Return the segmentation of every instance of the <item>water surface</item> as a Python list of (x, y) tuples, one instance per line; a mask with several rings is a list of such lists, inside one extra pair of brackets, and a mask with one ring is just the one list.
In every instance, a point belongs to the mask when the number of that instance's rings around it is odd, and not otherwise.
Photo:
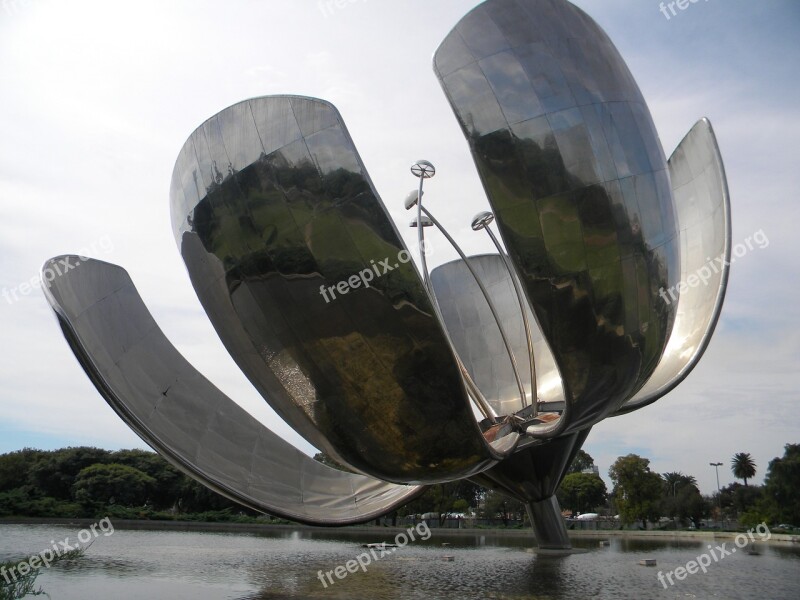
[[(376, 528), (374, 532), (354, 532), (346, 530), (281, 530), (253, 533), (183, 532), (125, 530), (117, 527), (112, 536), (99, 536), (81, 559), (44, 570), (36, 582), (55, 600), (84, 600), (88, 598), (109, 598), (113, 600), (158, 599), (260, 600), (289, 598), (330, 599), (392, 598), (416, 600), (510, 600), (514, 599), (563, 600), (598, 598), (639, 600), (649, 598), (755, 598), (767, 600), (800, 600), (800, 547), (759, 544), (757, 557), (738, 551), (709, 566), (707, 574), (700, 572), (665, 588), (658, 580), (658, 572), (672, 571), (708, 550), (708, 541), (670, 541), (611, 538), (610, 547), (599, 547), (597, 539), (576, 540), (574, 545), (586, 549), (586, 553), (557, 557), (529, 553), (529, 538), (491, 532), (450, 538), (434, 533), (428, 541), (416, 541), (357, 572), (324, 586), (319, 577), (363, 553), (362, 543), (393, 541), (395, 533)], [(73, 543), (80, 528), (47, 525), (0, 525), (0, 562), (36, 554), (68, 536)], [(638, 566), (641, 558), (656, 558), (657, 568)]]

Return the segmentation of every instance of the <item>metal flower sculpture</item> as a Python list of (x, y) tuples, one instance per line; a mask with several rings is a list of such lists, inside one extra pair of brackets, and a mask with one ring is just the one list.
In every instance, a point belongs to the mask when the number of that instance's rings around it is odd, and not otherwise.
[[(188, 364), (160, 331), (123, 268), (91, 259), (48, 284), (46, 293), (72, 349), (98, 390), (127, 424), (168, 460), (207, 486), (251, 508), (312, 524), (337, 525), (368, 521), (409, 501), (429, 484), (468, 478), (526, 503), (540, 547), (569, 549), (569, 540), (554, 493), (593, 425), (602, 419), (639, 409), (669, 392), (687, 376), (705, 350), (720, 313), (728, 269), (718, 269), (701, 287), (681, 283), (713, 257), (730, 255), (729, 199), (721, 157), (709, 121), (699, 121), (667, 161), (645, 101), (618, 51), (592, 18), (565, 0), (487, 0), (463, 18), (435, 53), (434, 68), (468, 141), (492, 210), (476, 216), (472, 228), (492, 236), (499, 253), (450, 262), (428, 273), (423, 252), (419, 270), (377, 194), (337, 110), (326, 101), (294, 96), (263, 97), (241, 102), (210, 118), (189, 137), (177, 160), (170, 193), (174, 233), (195, 290), (227, 350), (268, 403), (307, 441), (355, 471), (347, 474), (313, 461), (257, 422)], [(424, 181), (436, 173), (432, 164), (421, 160), (411, 168), (420, 185), (406, 200), (422, 243), (426, 229), (434, 225), (455, 244), (423, 201)]]

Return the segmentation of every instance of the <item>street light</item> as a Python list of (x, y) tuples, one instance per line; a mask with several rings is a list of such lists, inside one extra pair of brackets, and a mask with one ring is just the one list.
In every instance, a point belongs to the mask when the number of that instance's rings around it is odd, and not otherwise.
[[(712, 462), (708, 464), (714, 467), (716, 472), (717, 485), (718, 489), (718, 503), (720, 515), (720, 519), (722, 517), (721, 496), (721, 491), (720, 487), (719, 478), (718, 468), (724, 464), (721, 462)], [(724, 519), (723, 521), (723, 527), (724, 525)]]
[(674, 516), (673, 520), (675, 525), (676, 531), (678, 528), (677, 519), (677, 515), (678, 509), (677, 511), (676, 492), (676, 487), (678, 483), (677, 478), (673, 483), (673, 506)]

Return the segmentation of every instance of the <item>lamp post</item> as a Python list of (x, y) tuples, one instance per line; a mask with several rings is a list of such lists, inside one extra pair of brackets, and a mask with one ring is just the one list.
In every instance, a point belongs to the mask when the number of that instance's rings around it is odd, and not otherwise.
[[(715, 468), (718, 491), (718, 503), (720, 518), (722, 518), (721, 495), (721, 491), (720, 487), (719, 478), (718, 468), (724, 464), (721, 462), (712, 462), (708, 463)], [(724, 519), (723, 521), (723, 527), (724, 525)]]
[(677, 510), (676, 491), (676, 487), (678, 483), (678, 479), (673, 482), (673, 507), (674, 515), (673, 520), (675, 525), (675, 529), (678, 529), (677, 515), (678, 509)]

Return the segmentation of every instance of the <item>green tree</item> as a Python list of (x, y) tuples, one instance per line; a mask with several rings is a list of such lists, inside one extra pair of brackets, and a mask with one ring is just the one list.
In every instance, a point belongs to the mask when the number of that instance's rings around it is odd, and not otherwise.
[(559, 488), (557, 495), (562, 508), (569, 508), (574, 514), (578, 512), (582, 513), (591, 512), (597, 507), (605, 503), (607, 495), (607, 488), (602, 479), (596, 475), (577, 472), (566, 475)]
[(508, 526), (510, 520), (517, 518), (522, 519), (525, 512), (525, 506), (521, 501), (514, 499), (494, 490), (488, 490), (485, 495), (482, 516), (489, 519), (501, 518), (504, 526)]
[(71, 447), (64, 449), (44, 453), (39, 460), (31, 467), (30, 476), (31, 483), (44, 495), (63, 500), (68, 500), (72, 498), (71, 492), (73, 483), (81, 470), (95, 464), (108, 462), (109, 451), (91, 447)]
[(161, 510), (173, 508), (184, 494), (189, 478), (173, 466), (164, 458), (153, 452), (136, 449), (114, 451), (109, 456), (109, 462), (132, 467), (137, 469), (148, 475), (157, 481), (157, 485), (150, 491), (149, 503), (154, 509)]
[(693, 486), (686, 486), (679, 491), (675, 500), (677, 509), (676, 516), (683, 522), (691, 521), (697, 529), (701, 527), (701, 520), (710, 515), (711, 507), (709, 503), (702, 495), (697, 487)]
[(661, 509), (662, 514), (678, 518), (682, 522), (692, 521), (698, 528), (702, 518), (708, 514), (709, 509), (708, 504), (700, 494), (695, 477), (678, 472), (663, 473), (663, 485)]
[(638, 520), (642, 520), (642, 525), (646, 529), (648, 520), (655, 521), (659, 516), (659, 508), (663, 487), (663, 481), (660, 475), (651, 471), (649, 467), (649, 459), (643, 458), (635, 454), (629, 454), (616, 460), (609, 470), (609, 475), (615, 485), (613, 492), (614, 498), (620, 515), (624, 523), (632, 523)]
[(150, 491), (156, 483), (155, 479), (135, 468), (119, 464), (95, 464), (81, 470), (77, 477), (73, 486), (73, 490), (75, 499), (85, 505), (103, 505), (113, 503), (125, 506), (140, 506), (144, 504)]
[(764, 489), (765, 497), (768, 504), (769, 513), (773, 521), (797, 525), (800, 524), (800, 503), (798, 499), (800, 495), (800, 444), (786, 444), (783, 458), (776, 458), (769, 462)]
[(679, 471), (680, 472), (669, 472), (663, 474), (664, 486), (664, 496), (674, 496), (677, 494), (677, 490), (685, 486), (697, 486), (696, 478), (693, 476), (686, 475)]
[(19, 488), (29, 483), (29, 477), (32, 466), (42, 459), (44, 452), (28, 448), (18, 451), (0, 455), (0, 493), (10, 491), (14, 489)]
[(739, 515), (748, 511), (756, 505), (763, 497), (763, 487), (759, 486), (745, 486), (737, 482), (735, 482), (721, 489), (721, 494), (720, 499), (723, 509), (726, 513)]
[[(0, 516), (59, 517), (93, 517), (98, 506), (108, 495), (101, 493), (96, 501), (84, 488), (81, 495), (84, 504), (74, 502), (75, 484), (82, 471), (90, 466), (115, 464), (131, 468), (152, 478), (157, 483), (147, 486), (147, 493), (134, 503), (139, 506), (145, 503), (152, 509), (161, 510), (176, 508), (184, 512), (236, 511), (250, 514), (254, 512), (214, 492), (185, 475), (156, 453), (143, 450), (121, 450), (113, 452), (96, 448), (80, 447), (48, 451), (27, 449), (0, 455)], [(113, 496), (121, 508), (125, 493)], [(86, 488), (88, 484), (84, 480), (79, 487)]]
[(577, 453), (570, 466), (568, 473), (580, 473), (585, 470), (594, 467), (595, 463), (592, 457), (588, 453), (581, 449)]
[(745, 487), (747, 487), (747, 480), (753, 478), (756, 473), (756, 466), (754, 461), (749, 453), (740, 452), (735, 454), (732, 460), (732, 464), (731, 468), (735, 478), (744, 480)]
[(460, 480), (458, 481), (431, 486), (429, 499), (432, 503), (432, 507), (430, 511), (439, 513), (440, 525), (443, 525), (450, 514), (457, 512), (463, 512), (463, 506), (465, 502), (469, 506), (476, 506), (480, 495), (484, 492), (481, 487), (467, 480)]
[(476, 507), (484, 493), (483, 488), (467, 480), (460, 480), (454, 482), (432, 485), (420, 496), (406, 505), (397, 512), (401, 515), (420, 514), (431, 512), (439, 514), (440, 524), (443, 524), (450, 514), (458, 512), (465, 512), (464, 507)]
[(242, 512), (246, 514), (256, 514), (250, 510), (208, 488), (195, 480), (185, 476), (183, 485), (181, 487), (179, 499), (175, 507), (179, 512), (194, 513), (201, 513), (211, 511), (231, 511)]

